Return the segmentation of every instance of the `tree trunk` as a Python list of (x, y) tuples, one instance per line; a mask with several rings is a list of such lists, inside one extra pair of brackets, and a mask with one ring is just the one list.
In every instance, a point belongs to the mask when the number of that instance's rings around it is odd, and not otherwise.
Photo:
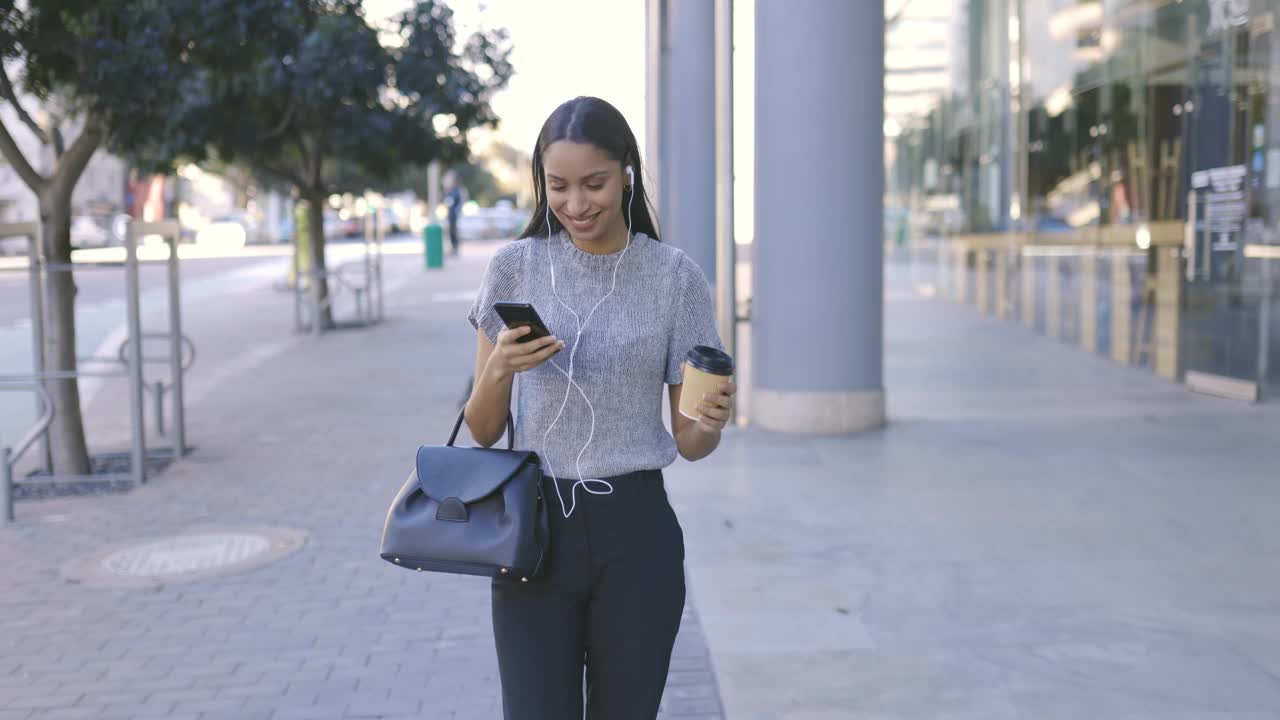
[[(319, 304), (324, 302), (329, 296), (327, 279), (323, 275), (327, 267), (325, 257), (324, 209), (327, 203), (327, 197), (322, 193), (311, 193), (307, 196), (308, 204), (308, 228), (310, 239), (311, 268), (314, 274), (311, 289), (315, 302)], [(336, 327), (333, 318), (332, 306), (322, 308), (321, 314), (321, 327), (327, 330)]]
[[(91, 472), (83, 426), (78, 380), (50, 380), (45, 384), (52, 397), (55, 411), (49, 434), (54, 473), (58, 475), (85, 475)], [(73, 372), (77, 370), (75, 311), (76, 286), (71, 272), (49, 271), (45, 279), (46, 305), (46, 341), (44, 351), (46, 371)], [(55, 183), (48, 186), (39, 198), (44, 252), (49, 263), (68, 265), (71, 261), (70, 225), (71, 221), (71, 194)]]

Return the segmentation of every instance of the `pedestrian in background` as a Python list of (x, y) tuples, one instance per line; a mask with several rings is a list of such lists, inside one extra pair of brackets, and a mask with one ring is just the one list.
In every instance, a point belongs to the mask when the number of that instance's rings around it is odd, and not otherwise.
[(452, 254), (456, 257), (459, 253), (459, 247), (458, 220), (462, 207), (468, 199), (466, 189), (459, 179), (455, 171), (449, 170), (443, 180), (446, 191), (444, 198), (447, 210), (447, 222)]

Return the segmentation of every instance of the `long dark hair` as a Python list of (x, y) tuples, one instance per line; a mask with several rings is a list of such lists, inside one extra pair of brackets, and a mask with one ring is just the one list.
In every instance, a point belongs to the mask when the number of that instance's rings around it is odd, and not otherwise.
[(530, 222), (519, 237), (547, 236), (549, 215), (552, 232), (557, 232), (563, 227), (553, 213), (549, 213), (543, 159), (545, 150), (556, 141), (567, 141), (593, 145), (624, 165), (634, 167), (634, 178), (631, 191), (624, 190), (620, 201), (625, 223), (628, 202), (632, 202), (630, 231), (642, 233), (657, 241), (659, 237), (650, 202), (645, 189), (644, 176), (636, 139), (624, 117), (614, 106), (597, 97), (581, 96), (561, 104), (546, 120), (539, 134), (532, 157), (532, 169), (535, 205)]

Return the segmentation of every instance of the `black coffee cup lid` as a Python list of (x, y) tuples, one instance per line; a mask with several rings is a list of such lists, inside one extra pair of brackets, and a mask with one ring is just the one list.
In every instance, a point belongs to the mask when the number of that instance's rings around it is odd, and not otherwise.
[(713, 347), (702, 345), (698, 345), (691, 349), (687, 356), (687, 362), (702, 371), (717, 375), (732, 375), (734, 371), (734, 359), (726, 353)]

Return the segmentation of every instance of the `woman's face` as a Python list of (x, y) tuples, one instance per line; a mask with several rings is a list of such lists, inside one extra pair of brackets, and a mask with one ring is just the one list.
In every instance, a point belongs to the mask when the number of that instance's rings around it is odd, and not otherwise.
[(548, 202), (551, 210), (577, 242), (589, 242), (609, 239), (616, 233), (625, 234), (625, 222), (622, 216), (621, 203), (626, 177), (619, 162), (594, 145), (567, 141), (557, 141), (545, 149), (543, 158)]

